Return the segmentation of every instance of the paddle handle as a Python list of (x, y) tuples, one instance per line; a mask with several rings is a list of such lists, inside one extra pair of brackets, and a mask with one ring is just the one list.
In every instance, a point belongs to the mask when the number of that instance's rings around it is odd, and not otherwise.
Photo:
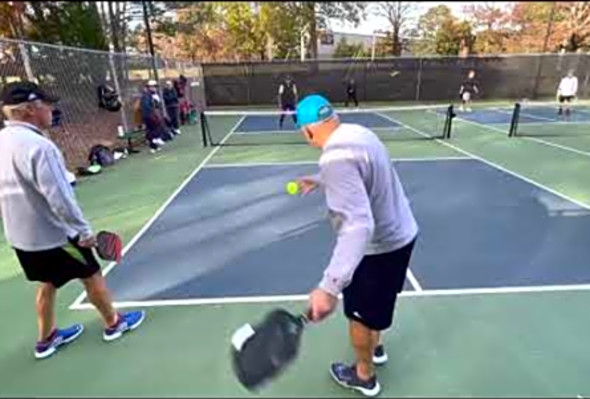
[(305, 311), (301, 313), (297, 316), (301, 321), (304, 326), (308, 325), (311, 321), (310, 309), (306, 309)]

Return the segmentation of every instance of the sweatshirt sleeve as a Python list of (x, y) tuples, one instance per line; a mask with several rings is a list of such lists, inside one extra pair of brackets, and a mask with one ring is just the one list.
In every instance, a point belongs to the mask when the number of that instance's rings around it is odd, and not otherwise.
[(62, 155), (56, 147), (52, 146), (43, 146), (33, 153), (31, 162), (33, 177), (38, 189), (43, 195), (56, 215), (62, 219), (65, 223), (79, 234), (81, 239), (85, 239), (93, 235), (91, 227), (84, 217), (82, 211), (77, 203), (74, 192), (68, 181), (66, 174), (66, 170)]
[(367, 244), (372, 237), (374, 229), (374, 221), (367, 192), (358, 166), (353, 159), (333, 160), (323, 164), (320, 170), (330, 215), (338, 235), (331, 259), (325, 271), (319, 287), (336, 296), (349, 284), (356, 269), (364, 256)]

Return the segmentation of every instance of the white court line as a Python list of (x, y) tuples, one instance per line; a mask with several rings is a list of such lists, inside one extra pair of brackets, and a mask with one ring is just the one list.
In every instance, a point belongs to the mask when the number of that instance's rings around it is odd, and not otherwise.
[[(431, 290), (415, 291), (401, 294), (405, 296), (468, 295), (531, 292), (572, 291), (590, 290), (590, 284), (582, 285), (543, 286), (531, 287), (511, 287), (467, 289)], [(116, 302), (115, 306), (119, 308), (128, 307), (153, 306), (193, 305), (208, 304), (241, 303), (263, 302), (300, 299), (304, 296), (293, 296), (244, 297), (232, 298), (174, 300)], [(463, 149), (439, 139), (433, 139), (438, 143), (465, 155), (471, 159), (475, 159), (503, 172), (515, 177), (586, 209), (590, 210), (590, 206), (533, 180), (514, 172)], [(203, 161), (192, 174), (158, 211), (125, 248), (124, 253), (136, 242), (180, 191), (214, 154), (221, 147), (217, 146)], [(70, 309), (89, 309), (93, 306), (89, 304), (81, 304), (87, 294), (82, 293), (70, 307)], [(399, 124), (421, 136), (432, 137), (406, 124), (383, 115), (387, 119)], [(233, 129), (223, 138), (222, 143), (233, 133)], [(105, 269), (104, 275), (111, 270), (114, 264)], [(485, 127), (483, 124), (477, 124)]]
[(408, 270), (407, 277), (410, 282), (411, 286), (412, 285), (416, 292), (423, 292), (423, 289), (419, 282), (409, 267)]
[[(221, 147), (220, 145), (214, 148), (203, 160), (196, 168), (180, 185), (161, 206), (140, 230), (126, 245), (123, 249), (122, 254), (125, 255), (130, 249), (141, 237), (164, 211), (169, 205), (204, 166), (215, 154)], [(80, 305), (87, 296), (85, 291), (83, 291), (70, 306), (70, 309), (74, 309), (75, 307)], [(243, 116), (230, 131), (221, 141), (220, 144), (223, 144), (231, 135), (244, 118)], [(112, 262), (103, 269), (103, 276), (105, 276), (116, 266), (117, 262)]]
[[(308, 301), (308, 294), (300, 294), (298, 295), (245, 296), (240, 297), (199, 298), (183, 299), (157, 300), (133, 301), (114, 302), (115, 308), (156, 307), (179, 306), (194, 306), (215, 305), (238, 304), (270, 303), (281, 302), (297, 302)], [(590, 284), (573, 284), (568, 285), (524, 286), (456, 289), (439, 289), (427, 290), (403, 291), (399, 296), (411, 298), (446, 296), (468, 296), (537, 293), (590, 291)], [(89, 303), (72, 305), (69, 309), (76, 310), (89, 310), (95, 308)]]
[(258, 167), (265, 166), (310, 166), (319, 164), (317, 161), (292, 161), (290, 162), (254, 162), (250, 163), (246, 162), (242, 163), (212, 163), (204, 167), (204, 169), (236, 168)]
[(580, 155), (590, 157), (590, 152), (579, 150), (575, 148), (555, 143), (538, 138), (534, 137), (526, 136), (517, 136), (518, 138), (539, 143), (542, 144), (560, 149)]
[[(295, 161), (291, 162), (257, 162), (247, 163), (249, 162), (241, 163), (211, 163), (205, 166), (203, 169), (230, 168), (241, 168), (267, 166), (299, 166), (318, 165), (317, 161)], [(427, 157), (405, 158), (391, 158), (391, 161), (396, 162), (432, 162), (446, 161), (467, 160), (472, 160), (472, 158), (464, 156), (451, 156), (447, 157)]]
[[(530, 184), (553, 194), (561, 198), (569, 201), (581, 207), (582, 208), (590, 210), (590, 205), (584, 203), (556, 190), (552, 189), (545, 185), (508, 169), (502, 166), (449, 143), (439, 139), (433, 139), (437, 142), (467, 156), (480, 161), (488, 165), (501, 171), (524, 181)], [(412, 127), (402, 123), (403, 122), (396, 121), (404, 126), (408, 129), (416, 132), (421, 135), (431, 137), (426, 134)], [(465, 122), (490, 129), (493, 128), (483, 124), (474, 122), (461, 120)], [(493, 129), (501, 131), (498, 127)]]
[[(554, 125), (565, 126), (570, 125), (585, 125), (590, 126), (590, 121), (568, 121), (556, 120), (551, 123), (551, 125)], [(547, 126), (547, 122), (527, 122), (523, 125), (530, 126)]]
[[(590, 152), (588, 152), (571, 147), (555, 143), (538, 138), (527, 136), (517, 136), (520, 140), (521, 139), (535, 142), (563, 150), (587, 157), (590, 157)], [(502, 133), (507, 136), (509, 134), (502, 129), (492, 126), (477, 122), (471, 121), (458, 117), (456, 118), (461, 122), (492, 130)]]
[(424, 137), (435, 139), (435, 140), (440, 142), (440, 140), (436, 139), (432, 136), (426, 133), (420, 131), (414, 128), (412, 128), (405, 124), (387, 115), (380, 113), (375, 113), (386, 119), (390, 121), (406, 128)]
[[(519, 112), (520, 115), (522, 115), (535, 119), (554, 122), (558, 122), (558, 119), (554, 118), (545, 117), (531, 114), (525, 111), (522, 111), (523, 107), (524, 106), (521, 106), (521, 110)], [(507, 114), (513, 115), (513, 111), (504, 110), (497, 107), (492, 107), (493, 110)]]
[[(520, 115), (525, 115), (523, 116), (529, 117), (535, 119), (549, 121), (553, 122), (557, 122), (558, 121), (556, 118), (542, 117), (537, 115), (529, 114), (530, 113), (520, 111)], [(521, 109), (522, 111), (522, 108)]]
[(496, 132), (501, 133), (505, 136), (508, 137), (508, 131), (502, 129), (495, 126), (488, 125), (477, 122), (471, 121), (463, 118), (456, 115), (455, 119), (463, 123), (469, 124), (480, 127), (484, 127), (490, 130), (492, 130)]
[[(282, 135), (280, 134), (289, 135), (301, 135), (300, 130), (291, 130), (286, 129), (282, 130), (256, 130), (242, 131), (242, 130), (233, 132), (236, 135), (258, 135), (271, 134)], [(401, 126), (391, 126), (387, 127), (374, 127), (369, 129), (375, 131), (386, 131), (397, 130), (401, 129)], [(303, 136), (301, 136), (301, 140), (302, 140), (301, 144), (307, 144), (304, 140)], [(379, 113), (375, 115), (380, 115)]]

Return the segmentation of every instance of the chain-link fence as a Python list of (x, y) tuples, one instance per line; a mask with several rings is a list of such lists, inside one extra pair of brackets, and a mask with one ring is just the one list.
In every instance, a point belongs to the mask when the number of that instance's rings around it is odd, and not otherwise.
[(326, 94), (333, 102), (343, 102), (346, 97), (346, 81), (352, 78), (356, 81), (358, 99), (363, 102), (386, 102), (397, 101), (412, 102), (453, 101), (458, 99), (460, 86), (469, 70), (475, 69), (481, 92), (479, 99), (513, 99), (553, 97), (560, 80), (570, 68), (574, 70), (580, 82), (580, 96), (588, 96), (590, 69), (590, 54), (574, 54), (511, 55), (466, 57), (425, 57), (421, 58), (403, 57), (387, 59), (365, 59), (254, 62), (248, 63), (208, 63), (203, 65), (207, 104), (211, 106), (244, 105), (271, 105), (277, 103), (278, 86), (288, 73), (293, 77), (298, 87), (300, 95), (316, 92)]
[[(139, 123), (135, 110), (136, 102), (140, 97), (147, 81), (154, 78), (152, 60), (150, 56), (115, 53), (4, 39), (0, 39), (0, 77), (2, 85), (15, 81), (34, 81), (40, 84), (50, 92), (60, 97), (60, 101), (57, 106), (62, 116), (60, 124), (50, 130), (49, 134), (62, 150), (70, 169), (86, 165), (89, 151), (92, 146), (101, 144), (111, 147), (124, 146), (125, 142), (118, 142), (118, 132), (120, 127), (127, 131), (136, 129)], [(155, 58), (161, 88), (167, 80), (179, 79), (182, 74), (187, 80), (185, 97), (197, 107), (204, 107), (204, 98), (201, 69), (199, 65), (183, 61)], [(107, 85), (118, 91), (122, 106), (119, 111), (112, 112), (100, 107), (98, 91), (101, 85)]]
[[(544, 55), (511, 55), (466, 57), (404, 57), (385, 59), (355, 59), (199, 64), (185, 61), (155, 58), (161, 88), (165, 81), (177, 79), (182, 75), (187, 79), (186, 98), (199, 109), (207, 106), (220, 106), (277, 105), (278, 86), (287, 74), (291, 75), (297, 84), (300, 96), (310, 93), (322, 93), (335, 102), (344, 102), (346, 98), (346, 82), (351, 79), (356, 81), (358, 99), (362, 102), (413, 102), (458, 101), (459, 87), (470, 69), (476, 71), (482, 99), (500, 99), (547, 98), (554, 97), (559, 81), (570, 69), (574, 70), (580, 84), (579, 96), (586, 99), (589, 95), (590, 54), (548, 54)], [(154, 79), (152, 59), (148, 56), (115, 53), (4, 39), (0, 39), (0, 85), (17, 80), (37, 81), (62, 99), (58, 106), (63, 116), (61, 124), (50, 131), (51, 137), (62, 149), (70, 168), (85, 165), (90, 148), (98, 143), (113, 147), (126, 144), (118, 141), (119, 126), (126, 131), (135, 130), (139, 122), (134, 108), (147, 80)], [(114, 112), (99, 107), (98, 88), (105, 84), (114, 88), (119, 94), (122, 104), (121, 110)]]

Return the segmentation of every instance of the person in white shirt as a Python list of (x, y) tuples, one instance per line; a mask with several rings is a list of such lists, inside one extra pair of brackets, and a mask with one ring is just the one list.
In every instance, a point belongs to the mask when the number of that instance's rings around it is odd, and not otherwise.
[(56, 327), (54, 308), (58, 289), (73, 279), (80, 279), (85, 288), (90, 302), (97, 308), (103, 319), (104, 326), (103, 339), (108, 342), (119, 338), (122, 334), (139, 326), (145, 317), (145, 311), (119, 313), (115, 310), (99, 264), (91, 250), (97, 243), (95, 235), (77, 203), (73, 189), (69, 183), (63, 157), (57, 146), (44, 135), (43, 131), (51, 127), (53, 105), (59, 99), (48, 94), (33, 82), (14, 82), (5, 86), (0, 96), (2, 111), (6, 117), (5, 126), (0, 132), (0, 216), (4, 229), (6, 240), (13, 249), (27, 279), (38, 282), (36, 301), (38, 336), (34, 354), (36, 358), (43, 359), (53, 355), (61, 345), (70, 343), (77, 339), (84, 330), (82, 323), (62, 329)]
[(360, 125), (341, 123), (336, 113), (327, 99), (319, 95), (311, 95), (302, 100), (297, 107), (298, 124), (308, 142), (323, 151), (319, 161), (320, 173), (316, 176), (309, 176), (297, 179), (305, 195), (320, 186), (324, 191), (331, 221), (337, 235), (336, 244), (331, 259), (317, 288), (310, 293), (308, 316), (312, 322), (319, 322), (333, 312), (337, 304), (339, 293), (343, 295), (344, 312), (349, 321), (349, 328), (352, 344), (356, 354), (356, 363), (352, 366), (341, 363), (332, 363), (330, 370), (332, 377), (340, 384), (358, 391), (367, 396), (376, 396), (380, 389), (373, 365), (386, 363), (387, 356), (380, 341), (380, 332), (391, 327), (397, 295), (402, 291), (412, 252), (418, 233), (418, 227), (398, 175), (393, 167), (386, 147), (372, 131)]
[(570, 103), (576, 98), (578, 87), (578, 78), (574, 74), (574, 70), (569, 70), (567, 75), (561, 81), (558, 87), (557, 94), (557, 98), (559, 102), (558, 115), (562, 115), (565, 107), (565, 115), (569, 116), (571, 113)]

